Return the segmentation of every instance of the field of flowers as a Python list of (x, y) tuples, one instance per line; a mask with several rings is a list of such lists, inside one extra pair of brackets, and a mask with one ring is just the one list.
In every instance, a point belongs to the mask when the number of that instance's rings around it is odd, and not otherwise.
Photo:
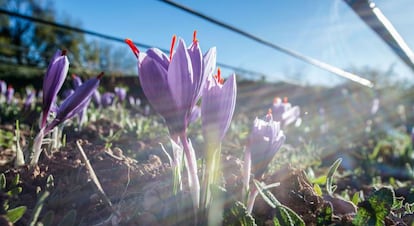
[[(29, 86), (15, 92), (13, 85), (0, 79), (0, 225), (341, 225), (414, 225), (414, 151), (413, 146), (414, 94), (410, 85), (394, 83), (370, 89), (349, 83), (329, 88), (241, 80), (235, 75), (223, 77), (216, 65), (216, 49), (212, 48), (205, 52), (201, 50), (195, 34), (189, 46), (182, 39), (174, 37), (170, 55), (154, 48), (142, 53), (130, 40), (126, 40), (137, 60), (138, 72), (139, 87), (122, 85), (102, 86), (101, 81), (107, 79), (103, 73), (87, 78), (81, 75), (68, 76), (69, 60), (65, 50), (57, 50), (44, 74), (42, 91)], [(144, 96), (132, 95), (140, 89)]]

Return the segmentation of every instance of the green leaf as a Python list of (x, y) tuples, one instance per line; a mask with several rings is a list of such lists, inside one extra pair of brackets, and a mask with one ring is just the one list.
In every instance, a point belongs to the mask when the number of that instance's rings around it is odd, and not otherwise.
[(361, 192), (355, 192), (353, 196), (352, 195), (352, 200), (351, 200), (354, 205), (358, 205), (358, 204), (360, 201), (360, 196)]
[(1, 173), (0, 176), (0, 189), (4, 191), (6, 187), (6, 178), (4, 173)]
[(287, 211), (288, 210), (286, 210), (282, 208), (276, 208), (275, 217), (274, 215), (273, 221), (274, 225), (277, 226), (294, 226), (293, 222)]
[(386, 217), (390, 214), (391, 208), (394, 202), (395, 198), (394, 191), (390, 188), (384, 187), (374, 192), (371, 196), (369, 196), (367, 200), (359, 203), (358, 206), (358, 210), (356, 216), (352, 222), (356, 225), (373, 225), (377, 226), (384, 225), (384, 221)]
[(259, 193), (262, 197), (265, 202), (269, 204), (272, 208), (276, 208), (276, 206), (281, 205), (281, 204), (268, 189), (265, 189), (265, 185), (261, 182), (257, 181), (259, 180), (254, 180), (254, 183)]
[(20, 179), (20, 175), (19, 174), (15, 174), (17, 175), (13, 178), (12, 185), (13, 187), (18, 185)]
[(234, 226), (242, 225), (243, 226), (256, 226), (255, 220), (248, 212), (246, 208), (242, 202), (236, 201), (230, 208), (225, 210), (224, 216), (223, 225)]
[(326, 175), (323, 175), (321, 176), (310, 180), (311, 183), (316, 184), (322, 185), (326, 183), (327, 177)]
[(326, 202), (323, 207), (319, 210), (318, 211), (317, 220), (316, 218), (317, 224), (318, 225), (322, 226), (325, 225), (330, 225), (332, 222), (333, 210), (332, 205), (328, 202)]
[(265, 188), (266, 186), (262, 183), (256, 180), (254, 180), (255, 185), (263, 199), (273, 208), (277, 208), (276, 213), (278, 213), (281, 218), (275, 217), (278, 219), (272, 219), (277, 221), (282, 224), (280, 225), (286, 225), (283, 223), (289, 222), (293, 223), (288, 225), (296, 225), (300, 226), (305, 225), (303, 221), (294, 211), (280, 203), (276, 198), (269, 190)]
[(44, 191), (40, 196), (36, 204), (31, 217), (29, 226), (35, 226), (40, 213), (43, 207), (44, 202), (49, 195), (50, 193), (48, 191)]
[(22, 192), (22, 188), (20, 187), (15, 187), (11, 189), (6, 193), (10, 196), (16, 196)]
[(25, 206), (20, 206), (13, 209), (7, 211), (7, 214), (6, 214), (10, 222), (15, 223), (23, 216), (27, 209), (27, 207)]
[(288, 207), (283, 205), (281, 205), (276, 208), (281, 209), (288, 213), (289, 217), (291, 220), (294, 226), (305, 226), (305, 224), (303, 220), (302, 220), (298, 214), (297, 214), (292, 210)]
[(315, 191), (318, 196), (322, 196), (322, 194), (323, 194), (321, 189), (319, 185), (318, 184), (314, 184), (313, 188), (314, 188)]
[(66, 214), (58, 225), (59, 226), (71, 226), (75, 225), (76, 217), (77, 213), (76, 210), (73, 209), (71, 210)]
[(342, 158), (339, 158), (333, 163), (329, 169), (326, 180), (326, 189), (328, 194), (332, 196), (334, 191), (336, 190), (336, 186), (333, 185), (333, 177), (337, 169), (342, 161)]

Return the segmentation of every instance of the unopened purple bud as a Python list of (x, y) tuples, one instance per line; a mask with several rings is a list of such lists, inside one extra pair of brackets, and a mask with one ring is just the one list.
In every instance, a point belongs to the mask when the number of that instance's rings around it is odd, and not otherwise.
[(102, 106), (107, 107), (111, 105), (112, 105), (115, 95), (114, 93), (109, 92), (105, 92), (101, 97), (101, 102)]
[(72, 117), (80, 112), (87, 106), (92, 95), (94, 91), (99, 86), (100, 79), (103, 75), (103, 72), (95, 78), (89, 80), (84, 83), (75, 90), (75, 92), (64, 101), (57, 111), (55, 119), (48, 125), (45, 130), (45, 135), (56, 126), (68, 119)]
[(15, 92), (14, 88), (10, 85), (9, 85), (6, 92), (6, 100), (7, 104), (11, 104), (13, 100), (14, 96), (14, 92)]
[(33, 104), (35, 99), (35, 93), (36, 92), (32, 91), (27, 95), (25, 102), (24, 103), (24, 108), (25, 110), (29, 110)]
[(82, 85), (82, 81), (80, 77), (75, 74), (72, 74), (73, 84), (73, 86), (75, 90), (81, 85)]
[(266, 121), (256, 118), (248, 140), (248, 144), (247, 148), (251, 156), (251, 160), (252, 174), (254, 174), (255, 178), (260, 178), (266, 170), (268, 165), (276, 153), (281, 147), (285, 140), (285, 136), (282, 130), (280, 130), (280, 123), (270, 120), (271, 121)]
[(123, 102), (125, 100), (126, 96), (127, 92), (126, 94), (126, 89), (121, 87), (115, 87), (114, 91), (119, 102)]
[(49, 114), (51, 106), (53, 105), (56, 99), (57, 94), (61, 88), (66, 77), (68, 70), (69, 66), (69, 62), (66, 56), (66, 51), (64, 50), (62, 51), (58, 50), (53, 57), (49, 65), (45, 76), (43, 82), (43, 107), (41, 123), (41, 128), (44, 128), (46, 125), (47, 118)]

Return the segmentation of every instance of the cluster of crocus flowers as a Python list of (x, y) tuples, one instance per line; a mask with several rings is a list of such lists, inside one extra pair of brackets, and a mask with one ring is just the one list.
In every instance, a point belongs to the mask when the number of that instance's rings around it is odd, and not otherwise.
[(282, 99), (278, 97), (275, 97), (273, 101), (273, 105), (271, 107), (273, 120), (279, 122), (280, 122), (282, 128), (294, 122), (300, 121), (300, 110), (299, 106), (292, 106), (289, 102), (287, 97), (284, 97), (282, 102)]
[[(200, 186), (197, 171), (197, 166), (195, 153), (190, 141), (188, 140), (186, 132), (188, 126), (191, 121), (197, 118), (198, 112), (196, 104), (202, 95), (201, 117), (203, 122), (203, 126), (214, 127), (215, 131), (210, 131), (216, 135), (206, 135), (207, 137), (216, 138), (215, 143), (223, 138), (224, 134), (227, 129), (234, 110), (234, 106), (236, 89), (234, 76), (229, 79), (224, 85), (216, 80), (212, 76), (216, 66), (216, 49), (213, 47), (203, 54), (201, 50), (195, 33), (194, 32), (193, 41), (188, 49), (183, 39), (178, 39), (178, 43), (175, 49), (176, 38), (174, 35), (169, 56), (156, 48), (150, 48), (145, 53), (141, 53), (131, 40), (127, 39), (126, 42), (131, 48), (138, 60), (138, 72), (140, 81), (144, 94), (152, 106), (164, 119), (169, 130), (172, 140), (177, 144), (181, 144), (185, 157), (185, 162), (189, 176), (189, 183), (195, 208), (198, 208), (200, 200)], [(218, 111), (227, 111), (225, 114)]]
[[(40, 121), (40, 130), (33, 143), (33, 155), (30, 164), (32, 165), (36, 165), (42, 151), (41, 147), (44, 136), (52, 131), (54, 128), (68, 119), (79, 113), (85, 108), (93, 93), (97, 89), (100, 80), (104, 73), (102, 73), (96, 77), (89, 80), (84, 83), (79, 85), (74, 92), (65, 99), (59, 107), (56, 104), (57, 95), (63, 84), (66, 78), (69, 66), (69, 62), (66, 55), (66, 51), (62, 51), (58, 50), (53, 57), (48, 67), (43, 83), (43, 96), (42, 115)], [(48, 119), (53, 115), (51, 120)]]
[(250, 189), (251, 175), (258, 180), (262, 177), (266, 170), (268, 165), (276, 153), (281, 147), (285, 141), (286, 138), (283, 131), (280, 128), (280, 123), (273, 120), (271, 111), (270, 110), (265, 119), (265, 120), (257, 118), (255, 120), (249, 136), (244, 159), (244, 172), (243, 174), (244, 194), (248, 194), (247, 201), (247, 207), (249, 212), (252, 212), (253, 205), (258, 192), (256, 186)]

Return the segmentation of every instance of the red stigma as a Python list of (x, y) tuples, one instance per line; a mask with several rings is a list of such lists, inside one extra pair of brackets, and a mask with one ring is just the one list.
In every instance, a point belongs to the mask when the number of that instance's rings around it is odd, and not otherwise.
[(288, 103), (288, 97), (284, 97), (283, 99), (283, 103)]
[(67, 50), (65, 49), (61, 51), (61, 56), (65, 56), (67, 54)]
[(9, 90), (14, 88), (13, 87), (12, 85), (8, 85), (7, 89)]
[(103, 77), (104, 73), (105, 72), (102, 72), (95, 78), (100, 79)]
[(125, 38), (125, 41), (129, 46), (133, 52), (136, 57), (138, 58), (139, 52), (140, 52), (139, 50), (135, 45), (132, 40), (127, 38), (126, 40)]
[(77, 77), (77, 75), (75, 74), (73, 74), (71, 75), (72, 79), (76, 79)]
[(170, 49), (170, 55), (169, 58), (171, 62), (172, 57), (175, 44), (176, 40), (176, 35), (173, 35), (172, 40), (171, 46)]
[(198, 31), (194, 30), (193, 35), (193, 43), (194, 43), (198, 42), (197, 37), (197, 32)]
[(221, 77), (221, 71), (219, 67), (217, 70), (217, 73), (214, 77), (219, 84), (223, 84), (224, 83), (224, 79), (222, 78)]

